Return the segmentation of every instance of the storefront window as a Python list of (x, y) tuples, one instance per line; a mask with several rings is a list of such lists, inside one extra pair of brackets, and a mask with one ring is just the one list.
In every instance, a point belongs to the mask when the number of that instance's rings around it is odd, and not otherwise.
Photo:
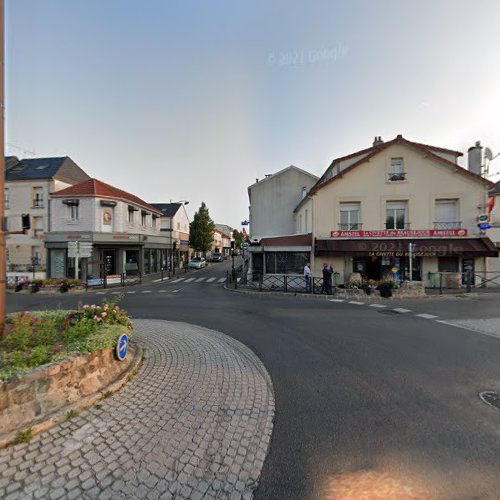
[(151, 266), (150, 251), (149, 249), (145, 249), (144, 252), (144, 272), (145, 274), (149, 274), (151, 271)]
[(133, 275), (137, 274), (139, 271), (139, 250), (126, 250), (126, 254), (125, 259), (126, 257), (125, 268), (126, 274)]
[(302, 274), (305, 263), (309, 260), (309, 252), (269, 252), (265, 253), (266, 265), (266, 273), (271, 274)]
[(50, 249), (50, 273), (52, 278), (61, 278), (65, 277), (66, 257), (66, 249)]

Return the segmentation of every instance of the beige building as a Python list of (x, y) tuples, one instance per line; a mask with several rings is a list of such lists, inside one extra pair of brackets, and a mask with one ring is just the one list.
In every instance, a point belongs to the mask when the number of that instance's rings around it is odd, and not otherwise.
[(24, 159), (20, 160), (15, 157), (7, 157), (6, 162), (5, 187), (5, 212), (8, 230), (15, 231), (21, 230), (21, 214), (30, 214), (31, 229), (25, 234), (9, 235), (7, 239), (7, 262), (8, 276), (30, 273), (34, 263), (39, 277), (43, 277), (46, 270), (46, 251), (44, 245), (45, 235), (50, 229), (50, 213), (51, 209), (49, 194), (89, 179), (88, 175), (68, 157)]
[(311, 231), (313, 248), (311, 258), (313, 275), (320, 276), (323, 263), (332, 264), (341, 283), (360, 276), (377, 280), (387, 278), (410, 279), (410, 255), (412, 255), (412, 280), (422, 280), (427, 287), (434, 284), (435, 272), (455, 273), (456, 280), (460, 280), (460, 272), (470, 271), (472, 275), (485, 270), (486, 257), (496, 257), (498, 253), (491, 241), (478, 232), (477, 216), (485, 210), (488, 190), (492, 188), (492, 183), (482, 177), (459, 166), (457, 159), (463, 154), (455, 151), (412, 142), (400, 136), (385, 143), (378, 136), (370, 148), (334, 160), (324, 174), (294, 211), (294, 225), (296, 234)]

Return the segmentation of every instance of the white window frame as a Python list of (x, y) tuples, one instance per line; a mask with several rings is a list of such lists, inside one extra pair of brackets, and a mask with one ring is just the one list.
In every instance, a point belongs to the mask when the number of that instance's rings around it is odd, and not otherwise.
[(389, 176), (389, 181), (393, 182), (402, 181), (406, 180), (406, 174), (404, 168), (404, 158), (400, 157), (394, 157), (396, 158), (391, 158), (391, 162)]
[[(459, 199), (455, 198), (451, 198), (447, 199), (435, 199), (435, 220), (434, 225), (435, 229), (457, 229), (461, 227), (460, 214)], [(453, 214), (443, 217), (438, 208), (441, 204), (442, 207), (444, 205), (453, 206)]]
[(68, 206), (68, 222), (71, 223), (77, 223), (79, 220), (79, 205), (73, 204), (69, 205)]
[[(340, 222), (339, 226), (340, 230), (347, 230), (352, 231), (361, 229), (361, 202), (357, 201), (351, 202), (341, 202), (339, 208)], [(343, 214), (347, 214), (347, 216), (343, 218)]]
[[(408, 223), (408, 202), (404, 200), (402, 201), (387, 201), (386, 206), (385, 227), (389, 230), (400, 230), (407, 229)], [(397, 213), (403, 210), (404, 222), (402, 227), (398, 227), (398, 216), (401, 215)], [(393, 225), (395, 227), (388, 227), (388, 219), (390, 210), (392, 211)]]

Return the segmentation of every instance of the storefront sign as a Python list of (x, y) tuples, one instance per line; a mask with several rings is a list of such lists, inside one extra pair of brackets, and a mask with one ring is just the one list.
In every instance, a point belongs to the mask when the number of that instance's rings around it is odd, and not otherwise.
[(433, 229), (429, 230), (390, 230), (368, 231), (361, 230), (359, 231), (331, 231), (331, 238), (414, 238), (421, 237), (419, 238), (466, 237), (468, 233), (466, 229), (444, 229), (442, 230)]

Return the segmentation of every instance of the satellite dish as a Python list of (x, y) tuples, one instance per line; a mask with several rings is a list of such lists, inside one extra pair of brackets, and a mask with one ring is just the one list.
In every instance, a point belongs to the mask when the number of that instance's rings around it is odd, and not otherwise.
[(490, 148), (486, 147), (484, 151), (484, 158), (490, 161), (493, 160), (494, 156), (492, 151)]
[(493, 153), (491, 149), (485, 146), (484, 151), (484, 163), (482, 168), (484, 177), (489, 176), (489, 169), (490, 163), (493, 159), (494, 157)]

